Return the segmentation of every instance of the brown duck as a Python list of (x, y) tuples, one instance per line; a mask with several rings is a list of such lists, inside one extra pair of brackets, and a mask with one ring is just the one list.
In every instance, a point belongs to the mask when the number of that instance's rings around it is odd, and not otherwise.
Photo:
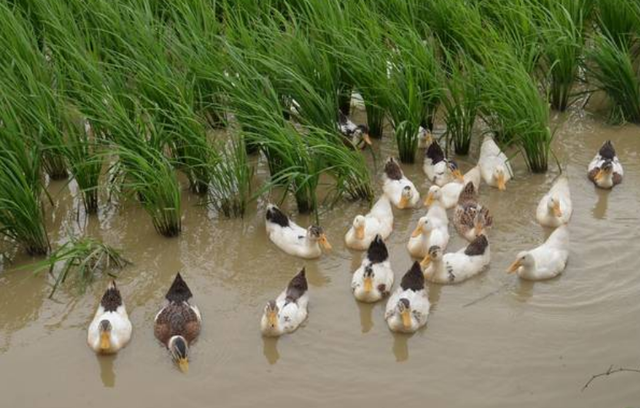
[(469, 182), (465, 186), (459, 197), (454, 213), (453, 221), (455, 228), (460, 235), (470, 242), (475, 240), (477, 236), (484, 234), (486, 229), (492, 225), (492, 217), (487, 208), (478, 203), (477, 196), (473, 183)]

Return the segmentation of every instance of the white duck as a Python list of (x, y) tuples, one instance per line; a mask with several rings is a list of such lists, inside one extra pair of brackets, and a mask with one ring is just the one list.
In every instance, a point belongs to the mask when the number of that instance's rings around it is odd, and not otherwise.
[(387, 161), (384, 168), (383, 185), (383, 192), (389, 197), (391, 201), (398, 209), (415, 208), (418, 204), (420, 200), (420, 195), (414, 185), (409, 179), (405, 177), (398, 163), (391, 157)]
[(429, 181), (441, 187), (455, 179), (462, 180), (463, 177), (456, 163), (452, 160), (446, 159), (443, 151), (437, 141), (433, 140), (433, 142), (428, 146), (423, 163), (423, 169)]
[(332, 249), (322, 228), (318, 226), (313, 225), (306, 229), (299, 226), (285, 215), (279, 208), (272, 204), (268, 204), (266, 214), (266, 229), (269, 239), (282, 250), (288, 254), (306, 259), (311, 259), (320, 257), (322, 252), (320, 247), (321, 245), (327, 251)]
[(611, 189), (616, 185), (621, 183), (624, 173), (622, 166), (617, 156), (614, 148), (610, 140), (604, 143), (597, 154), (588, 166), (588, 177), (597, 187), (605, 189)]
[(538, 205), (536, 213), (536, 217), (538, 221), (542, 226), (555, 228), (561, 225), (568, 223), (571, 217), (573, 211), (570, 191), (568, 179), (565, 177), (560, 177), (554, 184), (548, 193), (543, 196)]
[(419, 218), (418, 223), (411, 236), (407, 245), (408, 250), (411, 256), (419, 258), (425, 257), (432, 246), (437, 246), (445, 250), (449, 241), (448, 223), (443, 223), (439, 220), (435, 220), (427, 216)]
[(530, 251), (523, 251), (518, 254), (516, 260), (509, 266), (508, 273), (513, 273), (517, 272), (520, 278), (528, 280), (544, 280), (553, 278), (559, 275), (565, 269), (569, 253), (569, 233), (567, 225), (562, 225), (553, 231), (544, 244)]
[(362, 302), (371, 303), (376, 302), (389, 294), (394, 282), (394, 274), (390, 264), (387, 247), (381, 237), (377, 235), (368, 248), (367, 255), (360, 266), (353, 274), (351, 285), (352, 291), (356, 299)]
[(430, 130), (421, 126), (419, 128), (417, 137), (418, 141), (418, 149), (427, 149), (432, 143), (434, 139)]
[(480, 235), (466, 247), (456, 252), (443, 254), (443, 249), (438, 246), (434, 246), (430, 247), (428, 253), (420, 264), (425, 268), (424, 273), (425, 279), (431, 282), (442, 284), (452, 284), (462, 282), (476, 275), (484, 270), (488, 265), (490, 261), (490, 250), (488, 241), (485, 235)]
[(339, 117), (338, 128), (344, 138), (345, 145), (349, 147), (364, 149), (367, 145), (371, 145), (372, 143), (369, 133), (369, 129), (367, 125), (357, 125), (353, 122), (343, 113), (339, 111)]
[(265, 307), (263, 315), (261, 319), (261, 331), (264, 336), (273, 337), (277, 337), (283, 334), (295, 331), (306, 319), (308, 315), (308, 285), (305, 272), (305, 267), (297, 275), (292, 278), (288, 285), (275, 300), (269, 301)]
[(89, 345), (96, 353), (105, 354), (111, 354), (116, 353), (125, 346), (130, 341), (132, 333), (132, 325), (130, 321), (120, 292), (116, 286), (115, 281), (112, 281), (105, 292), (95, 315), (89, 326), (87, 340)]
[(390, 329), (395, 332), (412, 333), (426, 325), (430, 308), (430, 304), (424, 286), (424, 276), (417, 260), (403, 277), (399, 288), (390, 296), (386, 306), (385, 319)]
[(434, 185), (430, 187), (424, 203), (429, 208), (434, 202), (438, 202), (446, 209), (450, 209), (456, 206), (459, 197), (465, 185), (470, 182), (474, 185), (475, 192), (479, 190), (481, 178), (479, 168), (477, 165), (466, 173), (465, 174), (462, 181), (458, 180), (457, 179), (441, 187)]
[(379, 235), (386, 240), (393, 230), (393, 223), (394, 217), (389, 197), (384, 193), (365, 216), (359, 215), (355, 217), (352, 225), (345, 236), (345, 242), (347, 247), (358, 250), (363, 250), (367, 249), (375, 237)]
[(506, 190), (506, 183), (512, 178), (512, 171), (507, 157), (500, 149), (491, 136), (487, 135), (484, 139), (482, 144), (478, 163), (482, 177), (487, 184), (502, 191)]

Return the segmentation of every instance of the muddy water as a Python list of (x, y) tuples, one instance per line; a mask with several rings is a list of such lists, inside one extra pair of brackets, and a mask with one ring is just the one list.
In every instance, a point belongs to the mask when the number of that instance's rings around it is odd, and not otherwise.
[[(554, 146), (564, 172), (569, 176), (575, 210), (570, 225), (572, 240), (569, 268), (558, 278), (544, 283), (524, 283), (504, 271), (518, 251), (538, 245), (549, 234), (535, 223), (535, 205), (559, 172), (530, 176), (519, 159), (515, 161), (516, 178), (504, 194), (483, 185), (480, 196), (494, 214), (495, 226), (490, 232), (492, 262), (489, 271), (458, 286), (429, 286), (429, 297), (433, 305), (427, 328), (411, 336), (391, 334), (383, 320), (384, 304), (369, 306), (357, 304), (349, 290), (351, 275), (362, 255), (345, 249), (342, 240), (352, 217), (366, 209), (361, 204), (343, 203), (320, 217), (334, 245), (334, 253), (319, 260), (303, 262), (279, 251), (266, 238), (263, 222), (264, 200), (254, 204), (244, 220), (226, 220), (200, 206), (194, 196), (184, 193), (184, 233), (177, 239), (166, 239), (155, 233), (146, 214), (134, 203), (102, 208), (97, 219), (77, 216), (73, 185), (55, 184), (49, 186), (57, 207), (47, 209), (52, 240), (59, 245), (71, 233), (87, 233), (124, 250), (125, 256), (135, 262), (117, 278), (135, 328), (132, 343), (115, 357), (96, 357), (85, 344), (86, 330), (107, 280), (100, 280), (80, 296), (69, 286), (48, 300), (51, 280), (44, 274), (34, 277), (27, 271), (4, 270), (0, 275), (0, 407), (141, 406), (305, 407), (354, 404), (465, 407), (557, 406), (570, 407), (627, 407), (640, 402), (640, 374), (620, 373), (595, 380), (585, 391), (581, 390), (590, 377), (613, 366), (638, 367), (640, 363), (640, 276), (638, 272), (640, 180), (640, 128), (633, 126), (611, 128), (588, 116), (575, 113), (562, 120)], [(152, 320), (177, 270), (181, 270), (191, 287), (204, 318), (203, 333), (193, 349), (190, 372), (184, 376), (173, 366), (167, 352), (152, 337)], [(279, 340), (263, 340), (257, 327), (264, 303), (277, 295), (303, 264), (307, 267), (310, 289), (310, 317), (300, 330)], [(626, 169), (625, 183), (611, 192), (598, 191), (587, 181), (585, 167), (601, 143), (612, 138)], [(395, 229), (388, 243), (397, 278), (406, 271), (411, 262), (404, 244), (423, 210), (396, 212)], [(428, 189), (419, 163), (404, 169), (423, 193)], [(396, 149), (388, 138), (374, 147), (379, 160)], [(476, 145), (469, 158), (460, 159), (464, 171), (478, 158)], [(463, 241), (453, 233), (450, 250), (464, 246)], [(305, 226), (310, 218), (297, 216), (297, 221)], [(17, 258), (17, 266), (29, 260)]]

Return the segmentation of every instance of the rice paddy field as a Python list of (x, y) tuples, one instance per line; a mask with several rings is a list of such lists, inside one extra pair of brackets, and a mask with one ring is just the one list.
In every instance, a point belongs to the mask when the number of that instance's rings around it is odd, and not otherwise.
[[(640, 248), (640, 4), (635, 0), (292, 0), (189, 0), (7, 0), (0, 7), (0, 405), (16, 407), (137, 406), (309, 407), (346, 404), (466, 407), (631, 407), (640, 405), (640, 279), (635, 258)], [(346, 249), (344, 236), (356, 215), (365, 214), (382, 192), (383, 166), (393, 156), (424, 198), (431, 184), (424, 175), (420, 133), (427, 128), (464, 173), (477, 164), (483, 138), (489, 134), (508, 156), (514, 175), (504, 192), (483, 183), (478, 198), (493, 214), (490, 267), (459, 286), (425, 285), (431, 307), (427, 325), (412, 335), (392, 333), (384, 321), (385, 301), (371, 305), (354, 300), (350, 280), (366, 253)], [(560, 174), (569, 178), (573, 204), (569, 262), (561, 276), (544, 282), (526, 282), (504, 272), (520, 251), (538, 246), (552, 231), (536, 224), (536, 205)], [(180, 373), (166, 348), (154, 338), (154, 319), (178, 270), (188, 284), (202, 315), (202, 333), (190, 349), (190, 372)], [(134, 329), (130, 343), (115, 355), (97, 355), (87, 345), (87, 330), (110, 280), (116, 280)], [(334, 248), (314, 261), (295, 258), (276, 248), (265, 233), (265, 211), (274, 202), (299, 225), (319, 224)], [(296, 332), (277, 339), (260, 336), (260, 321), (265, 307), (304, 265), (308, 281), (309, 317)], [(406, 244), (425, 208), (394, 210), (393, 232), (386, 242), (397, 283), (413, 262)], [(587, 178), (587, 166), (605, 140), (612, 140), (625, 171), (623, 183), (610, 191), (596, 188)], [(344, 115), (366, 128), (371, 144), (341, 134), (338, 124)], [(467, 244), (452, 228), (448, 252)]]

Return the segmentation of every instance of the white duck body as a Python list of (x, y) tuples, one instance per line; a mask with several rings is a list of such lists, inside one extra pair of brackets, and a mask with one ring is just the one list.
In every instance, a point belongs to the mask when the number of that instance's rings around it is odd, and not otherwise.
[(289, 283), (287, 287), (280, 294), (275, 301), (270, 301), (265, 308), (265, 311), (261, 319), (261, 331), (264, 336), (274, 337), (293, 332), (307, 319), (309, 298), (308, 293), (308, 286), (304, 267)]
[[(413, 257), (422, 258), (426, 256), (430, 247), (437, 246), (445, 249), (448, 244), (450, 236), (448, 230), (448, 222), (444, 223), (438, 219), (432, 220), (428, 215), (419, 219), (417, 226), (411, 235), (407, 247), (409, 252)], [(439, 206), (432, 206), (432, 208), (437, 207)]]
[(270, 240), (279, 248), (288, 254), (306, 259), (312, 259), (320, 257), (322, 253), (321, 245), (328, 250), (331, 248), (321, 227), (313, 226), (306, 229), (299, 226), (285, 215), (275, 206), (271, 204), (267, 208), (265, 225), (267, 234)]
[(388, 251), (384, 242), (380, 236), (376, 236), (368, 249), (367, 257), (363, 261), (360, 267), (354, 272), (351, 284), (351, 288), (355, 298), (361, 302), (370, 303), (377, 302), (388, 295), (393, 285), (394, 279), (394, 274), (389, 261)]
[(116, 286), (113, 280), (105, 292), (95, 315), (89, 326), (87, 340), (88, 344), (96, 353), (105, 354), (112, 354), (117, 352), (125, 346), (130, 341), (132, 333), (132, 325), (123, 302), (119, 291)]
[(622, 166), (617, 156), (611, 141), (607, 141), (603, 145), (592, 161), (588, 164), (588, 177), (597, 187), (605, 189), (610, 189), (614, 186), (621, 183), (624, 173)]
[(426, 266), (424, 273), (425, 279), (431, 282), (441, 284), (454, 284), (462, 282), (482, 272), (489, 265), (490, 259), (490, 250), (488, 242), (484, 235), (480, 235), (471, 243), (467, 247), (455, 252), (442, 255), (442, 250), (438, 247), (431, 247), (427, 256), (423, 262)]
[(394, 218), (390, 200), (386, 194), (383, 194), (374, 205), (371, 209), (369, 213), (364, 216), (360, 215), (356, 216), (352, 225), (345, 236), (345, 242), (347, 247), (357, 250), (366, 250), (377, 235), (380, 235), (383, 240), (388, 238), (393, 229), (393, 222)]
[(560, 226), (569, 222), (573, 211), (569, 183), (567, 177), (560, 177), (554, 184), (548, 193), (543, 196), (538, 205), (536, 212), (536, 216), (537, 220), (542, 226), (555, 228)]
[(459, 196), (467, 182), (472, 182), (476, 191), (479, 190), (481, 178), (479, 167), (476, 166), (464, 174), (463, 181), (455, 180), (441, 187), (437, 186), (431, 186), (424, 205), (430, 206), (432, 202), (437, 201), (446, 209), (450, 209), (456, 206), (458, 201)]
[(544, 244), (532, 250), (519, 253), (517, 259), (511, 265), (508, 271), (511, 273), (516, 272), (520, 278), (533, 281), (550, 279), (556, 277), (565, 269), (569, 253), (569, 233), (567, 225), (562, 225), (555, 230), (548, 238)]
[(453, 161), (445, 158), (444, 152), (437, 142), (434, 140), (429, 145), (426, 151), (423, 163), (423, 170), (429, 181), (441, 187), (457, 178), (462, 179), (456, 163)]
[(383, 191), (389, 198), (394, 206), (399, 209), (414, 208), (418, 206), (420, 199), (420, 195), (414, 185), (409, 179), (405, 177), (400, 167), (393, 158), (389, 158), (385, 166), (383, 178)]
[(506, 188), (506, 183), (512, 178), (512, 171), (507, 156), (501, 151), (499, 147), (490, 136), (485, 136), (481, 148), (480, 156), (478, 162), (483, 180), (489, 185), (503, 190)]
[(402, 280), (400, 287), (390, 296), (386, 306), (385, 319), (390, 329), (395, 332), (408, 333), (412, 333), (416, 331), (427, 323), (430, 305), (424, 286), (424, 278), (418, 262), (414, 262), (413, 266), (405, 275)]

